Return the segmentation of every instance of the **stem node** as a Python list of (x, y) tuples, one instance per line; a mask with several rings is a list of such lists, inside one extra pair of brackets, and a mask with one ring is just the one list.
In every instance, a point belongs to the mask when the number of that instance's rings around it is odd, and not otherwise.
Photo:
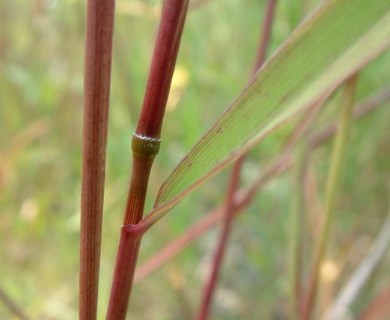
[(153, 157), (158, 154), (161, 141), (161, 139), (142, 135), (143, 134), (134, 133), (133, 135), (132, 142), (131, 147), (132, 145), (132, 151), (136, 154), (141, 156), (152, 157)]

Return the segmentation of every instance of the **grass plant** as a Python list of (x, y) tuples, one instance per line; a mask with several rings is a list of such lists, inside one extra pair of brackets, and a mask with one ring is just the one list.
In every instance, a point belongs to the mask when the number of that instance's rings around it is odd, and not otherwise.
[[(0, 318), (39, 319), (80, 320), (163, 319), (332, 319), (344, 311), (358, 318), (389, 316), (384, 300), (388, 295), (388, 240), (378, 228), (388, 217), (388, 119), (389, 89), (390, 3), (385, 1), (345, 0), (305, 1), (247, 0), (244, 7), (233, 0), (163, 0), (88, 0), (85, 7), (78, 1), (13, 1), (1, 2), (0, 59), (0, 123), (4, 135), (0, 135), (0, 203), (3, 213), (0, 218), (0, 241), (6, 244), (0, 252), (0, 288)], [(294, 179), (284, 176), (292, 168)], [(252, 73), (248, 61), (255, 61)], [(79, 295), (73, 289), (79, 281)], [(220, 232), (210, 230), (219, 224)], [(232, 165), (230, 175), (224, 170)], [(358, 270), (350, 277), (350, 269)], [(332, 149), (328, 142), (334, 138)]]

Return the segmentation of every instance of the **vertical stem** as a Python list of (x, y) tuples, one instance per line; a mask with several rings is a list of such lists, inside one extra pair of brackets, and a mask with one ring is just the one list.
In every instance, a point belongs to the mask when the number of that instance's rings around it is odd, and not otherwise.
[(181, 38), (188, 7), (188, 0), (165, 0), (162, 10), (161, 21), (158, 32), (147, 85), (141, 113), (136, 131), (137, 135), (154, 138), (159, 138), (169, 92)]
[(110, 90), (114, 9), (115, 5), (114, 0), (89, 0), (87, 6), (86, 39), (84, 81), (84, 113), (83, 136), (82, 190), (81, 199), (81, 228), (80, 251), (80, 280), (79, 315), (80, 319), (96, 319), (97, 307), (101, 238), (102, 216), (104, 194), (105, 162), (109, 100)]
[(252, 74), (250, 75), (250, 81), (263, 64), (265, 60), (269, 42), (271, 34), (277, 0), (268, 0), (264, 14), (264, 19), (263, 23), (261, 27), (261, 33), (256, 55), (252, 70)]
[(315, 299), (317, 292), (321, 265), (324, 257), (325, 249), (329, 239), (329, 234), (334, 208), (335, 200), (339, 190), (342, 170), (346, 151), (346, 147), (352, 116), (352, 108), (354, 103), (357, 78), (357, 74), (346, 80), (339, 121), (339, 125), (333, 148), (329, 173), (326, 188), (326, 196), (323, 222), (315, 252), (314, 260), (308, 288), (302, 308), (302, 320), (309, 320), (313, 312)]
[[(199, 309), (198, 320), (205, 320), (209, 317), (212, 300), (216, 287), (221, 267), (231, 231), (232, 227), (235, 210), (234, 199), (234, 195), (239, 186), (240, 176), (241, 169), (245, 160), (245, 156), (243, 156), (238, 159), (234, 165), (229, 184), (227, 193), (222, 231), (219, 239), (215, 253), (211, 271), (209, 278), (203, 290), (202, 301)], [(260, 40), (254, 65), (251, 76), (251, 79), (263, 63), (265, 59), (266, 51), (268, 46), (274, 15), (276, 0), (268, 0), (264, 18)]]
[(226, 249), (232, 226), (234, 215), (233, 199), (234, 193), (238, 186), (240, 175), (240, 169), (244, 160), (244, 157), (240, 157), (237, 161), (234, 166), (230, 180), (229, 186), (228, 188), (226, 205), (224, 215), (223, 228), (218, 242), (213, 261), (211, 272), (209, 278), (203, 291), (202, 300), (198, 316), (198, 320), (205, 320), (209, 318), (211, 304), (217, 283), (222, 262)]
[(131, 232), (128, 227), (123, 226), (121, 230), (120, 240), (118, 248), (114, 274), (110, 298), (106, 316), (106, 320), (120, 320), (126, 318), (128, 304), (132, 287), (134, 273), (140, 245), (141, 238), (141, 234), (135, 234)]
[(107, 311), (106, 319), (113, 320), (125, 319), (132, 287), (135, 268), (143, 232), (135, 231), (132, 227), (142, 219), (150, 171), (155, 157), (159, 150), (161, 129), (170, 87), (178, 52), (182, 32), (188, 7), (188, 0), (165, 0), (162, 10), (160, 26), (158, 31), (142, 109), (136, 131), (132, 137), (133, 166), (124, 219), (117, 255), (109, 304)]

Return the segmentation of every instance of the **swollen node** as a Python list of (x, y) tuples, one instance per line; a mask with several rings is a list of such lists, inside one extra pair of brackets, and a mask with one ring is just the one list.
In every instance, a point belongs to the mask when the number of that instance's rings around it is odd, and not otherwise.
[(161, 139), (146, 136), (136, 133), (133, 134), (132, 143), (132, 151), (140, 155), (147, 156), (152, 156), (156, 155), (159, 151), (159, 150)]

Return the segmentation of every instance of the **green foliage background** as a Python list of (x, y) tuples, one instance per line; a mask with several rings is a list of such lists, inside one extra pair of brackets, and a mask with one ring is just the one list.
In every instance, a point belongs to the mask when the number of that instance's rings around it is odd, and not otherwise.
[[(73, 0), (0, 0), (0, 286), (34, 319), (76, 319), (77, 315), (79, 222), (85, 1)], [(257, 45), (264, 1), (250, 0), (226, 0), (212, 2), (189, 12), (177, 64), (189, 80), (177, 88), (177, 104), (167, 113), (162, 134), (163, 143), (152, 174), (150, 186), (149, 209), (163, 179), (245, 85), (249, 74)], [(142, 101), (157, 24), (160, 1), (117, 0), (113, 63), (111, 102), (107, 156), (105, 209), (103, 233), (99, 310), (100, 318), (104, 317), (127, 189), (131, 161), (130, 140)], [(290, 176), (286, 175), (270, 183), (242, 217), (237, 219), (214, 309), (215, 319), (250, 319), (254, 314), (257, 318), (266, 319), (285, 313), (287, 297), (287, 237), (289, 229), (288, 217), (293, 194)], [(388, 104), (354, 124), (344, 177), (343, 192), (339, 200), (329, 256), (342, 271), (335, 285), (336, 290), (363, 256), (374, 238), (388, 210), (388, 187), (390, 168), (390, 112)], [(138, 319), (188, 319), (198, 306), (202, 284), (217, 234), (214, 229), (167, 265), (136, 285), (130, 307), (133, 316)], [(143, 241), (140, 262), (182, 233), (194, 222), (223, 201), (227, 179), (225, 171), (194, 193), (151, 230)], [(279, 1), (270, 51), (274, 51), (298, 23), (304, 6), (310, 6), (309, 1)], [(243, 180), (248, 182), (269, 163), (290, 131), (287, 126), (268, 138), (250, 154), (244, 171)], [(390, 54), (386, 53), (366, 69), (360, 77), (358, 100), (362, 100), (372, 92), (390, 81)], [(376, 291), (390, 281), (388, 270), (390, 259), (388, 254), (354, 308), (358, 312)], [(311, 155), (321, 191), (327, 172), (330, 143)], [(321, 117), (318, 127), (334, 118), (335, 108), (331, 103)], [(0, 303), (0, 318), (7, 319), (11, 316)]]

